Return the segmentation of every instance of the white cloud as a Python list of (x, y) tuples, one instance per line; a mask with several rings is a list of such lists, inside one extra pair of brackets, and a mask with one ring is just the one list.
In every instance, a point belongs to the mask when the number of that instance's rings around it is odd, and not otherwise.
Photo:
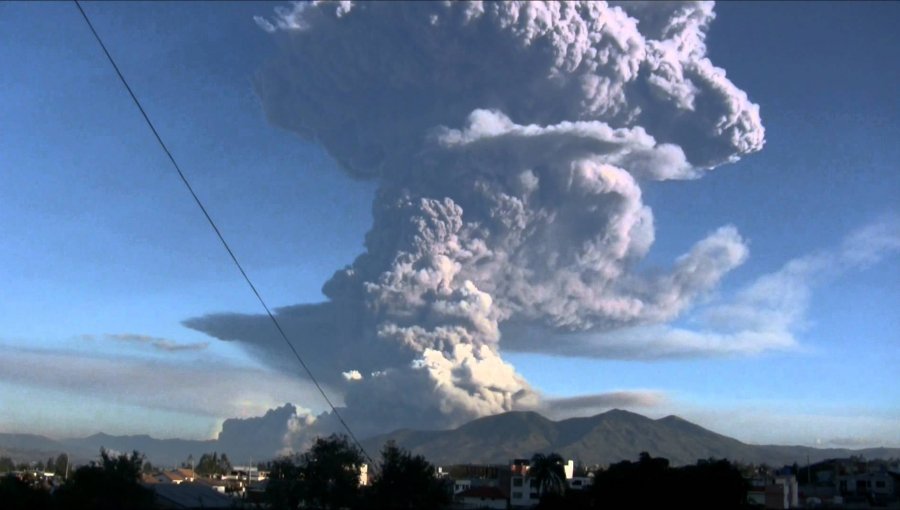
[(342, 372), (343, 377), (348, 381), (356, 381), (364, 379), (362, 375), (358, 370), (351, 370), (349, 371)]

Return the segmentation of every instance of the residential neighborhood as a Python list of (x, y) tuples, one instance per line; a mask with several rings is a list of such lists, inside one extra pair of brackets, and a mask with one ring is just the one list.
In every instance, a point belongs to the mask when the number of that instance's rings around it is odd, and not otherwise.
[(690, 504), (692, 508), (743, 508), (768, 509), (821, 508), (847, 509), (900, 508), (900, 459), (870, 460), (859, 457), (832, 459), (812, 464), (773, 467), (707, 459), (690, 466), (672, 467), (667, 459), (643, 454), (635, 461), (628, 460), (605, 466), (587, 466), (554, 453), (536, 453), (495, 465), (471, 464), (437, 466), (390, 443), (384, 446), (381, 462), (371, 466), (345, 437), (320, 438), (307, 452), (252, 465), (230, 465), (226, 457), (215, 452), (170, 468), (151, 466), (138, 451), (127, 455), (101, 451), (100, 460), (83, 466), (69, 466), (63, 457), (41, 466), (15, 465), (7, 458), (0, 459), (0, 467), (8, 471), (0, 476), (0, 509), (126, 508), (167, 509), (254, 508), (341, 508), (356, 509), (399, 508), (494, 509), (565, 508), (622, 508)]

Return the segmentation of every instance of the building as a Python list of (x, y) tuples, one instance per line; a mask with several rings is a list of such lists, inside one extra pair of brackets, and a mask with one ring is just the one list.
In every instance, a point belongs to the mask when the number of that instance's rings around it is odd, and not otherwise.
[(158, 483), (151, 486), (155, 493), (155, 500), (157, 508), (164, 509), (198, 509), (235, 508), (235, 501), (231, 498), (206, 485), (193, 483), (172, 484), (168, 483)]
[(468, 479), (459, 479), (453, 481), (453, 494), (457, 495), (472, 488), (472, 480)]
[[(537, 479), (529, 476), (530, 459), (514, 459), (510, 464), (510, 476), (509, 503), (511, 507), (532, 507), (537, 505), (540, 501), (540, 487)], [(574, 460), (568, 460), (563, 466), (563, 470), (565, 475), (566, 487), (570, 486), (571, 481), (574, 477)], [(581, 479), (579, 485), (583, 486), (585, 482)]]
[(879, 471), (847, 474), (837, 476), (840, 494), (859, 496), (876, 496), (885, 497), (894, 495), (895, 491), (895, 481), (888, 471)]
[(480, 486), (471, 488), (463, 491), (455, 496), (458, 508), (469, 509), (480, 509), (484, 508), (493, 509), (506, 509), (508, 504), (507, 496), (500, 488), (489, 486)]
[(173, 484), (180, 484), (186, 482), (193, 482), (195, 478), (194, 472), (189, 469), (173, 469), (142, 477), (142, 481), (146, 483)]
[(794, 475), (783, 475), (775, 477), (769, 481), (765, 488), (765, 509), (787, 509), (799, 507), (799, 496), (797, 480)]
[(900, 507), (900, 462), (880, 460), (866, 460), (860, 457), (830, 459), (807, 466), (799, 470), (801, 480), (800, 493), (801, 502), (820, 501), (822, 505), (867, 506), (891, 506)]
[(268, 473), (265, 471), (260, 471), (257, 467), (251, 466), (234, 466), (230, 474), (222, 476), (224, 480), (236, 480), (250, 483), (262, 481), (266, 479)]
[(569, 490), (584, 490), (592, 486), (594, 481), (592, 477), (588, 476), (578, 477), (572, 476), (567, 479), (567, 486)]
[(358, 482), (359, 486), (365, 486), (369, 484), (368, 465), (366, 464), (361, 464), (358, 469), (359, 474), (358, 477)]
[(509, 486), (510, 474), (508, 465), (483, 465), (461, 464), (459, 465), (452, 465), (447, 468), (438, 467), (438, 477), (447, 482), (446, 489), (455, 499), (462, 493), (471, 489), (488, 487), (500, 489), (504, 494), (504, 500), (509, 499), (506, 490)]

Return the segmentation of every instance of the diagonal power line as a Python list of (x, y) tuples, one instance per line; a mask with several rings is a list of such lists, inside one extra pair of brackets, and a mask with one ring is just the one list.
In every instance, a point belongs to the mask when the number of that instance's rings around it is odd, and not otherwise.
[(73, 0), (81, 15), (109, 61), (158, 143), (167, 156), (182, 181), (242, 276), (282, 338), (330, 408), (350, 437), (373, 467), (374, 462), (342, 416), (286, 334), (284, 330), (255, 286), (234, 253), (216, 224), (201, 201), (160, 135), (118, 66), (78, 0)]

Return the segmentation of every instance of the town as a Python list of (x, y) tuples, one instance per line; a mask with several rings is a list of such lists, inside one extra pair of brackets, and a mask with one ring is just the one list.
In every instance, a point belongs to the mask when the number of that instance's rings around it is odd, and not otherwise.
[(0, 459), (0, 510), (16, 510), (112, 508), (127, 509), (267, 508), (272, 509), (468, 509), (553, 508), (582, 509), (608, 508), (726, 508), (788, 509), (793, 508), (900, 508), (900, 459), (868, 460), (859, 456), (831, 459), (812, 464), (775, 466), (745, 464), (724, 459), (699, 459), (695, 464), (675, 467), (666, 459), (641, 452), (639, 458), (601, 466), (587, 466), (556, 454), (539, 452), (498, 465), (468, 464), (437, 466), (391, 442), (385, 444), (376, 463), (343, 435), (317, 439), (307, 451), (252, 465), (233, 465), (226, 454), (208, 453), (195, 460), (191, 455), (179, 466), (153, 466), (140, 452), (122, 453), (102, 450), (97, 460), (78, 466), (71, 465), (66, 453), (37, 462), (15, 463), (9, 456)]

